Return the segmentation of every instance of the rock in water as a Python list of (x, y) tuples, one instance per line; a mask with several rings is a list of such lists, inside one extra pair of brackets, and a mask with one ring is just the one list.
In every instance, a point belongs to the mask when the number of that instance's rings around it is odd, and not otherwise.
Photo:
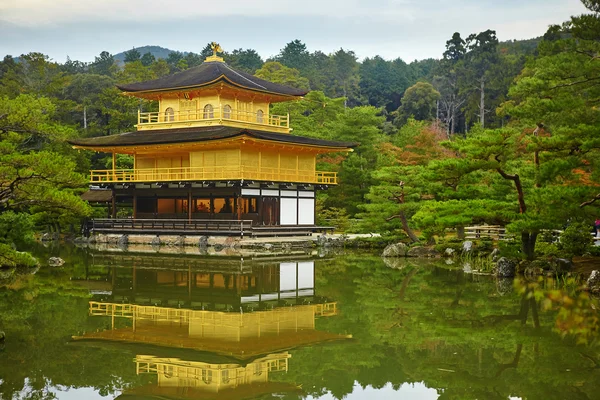
[(410, 257), (423, 257), (421, 258), (430, 257), (439, 257), (439, 253), (432, 247), (416, 246), (411, 248), (410, 248), (407, 254)]
[(394, 243), (396, 244), (391, 244), (389, 245), (383, 250), (382, 257), (405, 257), (407, 253), (407, 246), (403, 243)]
[(52, 267), (59, 267), (65, 264), (64, 260), (59, 257), (50, 257), (48, 260), (48, 265)]
[(593, 293), (600, 293), (600, 271), (596, 270), (593, 270), (588, 279), (586, 284), (589, 291)]
[(572, 262), (568, 259), (561, 258), (557, 258), (553, 260), (552, 259), (551, 266), (552, 270), (559, 275), (564, 274), (571, 271), (572, 267)]
[(159, 236), (157, 234), (151, 241), (151, 246), (160, 246), (161, 244), (161, 240)]
[(499, 257), (500, 251), (498, 248), (494, 248), (490, 255), (492, 257), (492, 261), (495, 262), (497, 262)]
[(198, 243), (198, 247), (201, 249), (207, 249), (208, 245), (208, 237), (206, 236), (201, 236), (199, 239)]
[(473, 246), (473, 242), (471, 241), (464, 241), (462, 245), (463, 252), (468, 252), (472, 250)]
[(0, 331), (0, 342), (3, 342), (4, 341), (6, 336), (4, 332), (5, 331)]
[(496, 274), (499, 277), (509, 278), (515, 276), (516, 268), (516, 263), (512, 260), (505, 257), (502, 257), (497, 261)]
[(455, 252), (456, 251), (452, 248), (446, 248), (444, 254), (447, 256), (452, 256)]

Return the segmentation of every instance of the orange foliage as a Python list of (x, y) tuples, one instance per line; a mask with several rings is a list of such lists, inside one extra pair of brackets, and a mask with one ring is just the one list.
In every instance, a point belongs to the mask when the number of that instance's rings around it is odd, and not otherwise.
[(390, 143), (383, 143), (379, 149), (383, 154), (394, 157), (399, 165), (426, 165), (430, 160), (455, 157), (454, 153), (439, 144), (447, 139), (445, 131), (435, 124), (432, 124), (423, 128), (413, 139), (413, 143), (407, 145), (401, 148)]

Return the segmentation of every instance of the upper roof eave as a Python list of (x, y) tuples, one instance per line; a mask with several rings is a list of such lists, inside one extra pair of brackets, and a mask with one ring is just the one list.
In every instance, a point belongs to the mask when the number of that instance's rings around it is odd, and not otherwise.
[(77, 148), (86, 149), (128, 148), (134, 146), (165, 145), (183, 143), (190, 143), (211, 142), (231, 139), (245, 135), (253, 139), (274, 142), (291, 145), (330, 149), (330, 151), (347, 151), (359, 145), (358, 143), (333, 141), (273, 132), (258, 131), (222, 126), (210, 127), (187, 128), (129, 132), (121, 134), (91, 138), (69, 140), (68, 143)]
[(217, 84), (221, 81), (224, 81), (234, 87), (250, 91), (263, 93), (265, 94), (294, 99), (300, 99), (309, 92), (300, 95), (284, 94), (278, 92), (262, 90), (248, 87), (230, 81), (225, 75), (221, 75), (220, 77), (212, 81), (198, 85), (194, 85), (177, 87), (135, 91), (127, 91), (124, 86), (116, 85), (118, 89), (122, 90), (124, 95), (136, 96), (141, 95), (148, 94), (165, 93), (177, 91), (193, 90), (195, 89), (208, 88)]
[(122, 90), (131, 94), (138, 93), (144, 93), (179, 90), (187, 88), (197, 88), (206, 86), (212, 84), (221, 80), (225, 80), (233, 85), (247, 90), (293, 97), (299, 97), (304, 96), (308, 91), (279, 84), (262, 79), (242, 71), (235, 70), (223, 62), (209, 61), (211, 62), (205, 62), (200, 65), (174, 74), (153, 80), (129, 84), (119, 85), (117, 87)]

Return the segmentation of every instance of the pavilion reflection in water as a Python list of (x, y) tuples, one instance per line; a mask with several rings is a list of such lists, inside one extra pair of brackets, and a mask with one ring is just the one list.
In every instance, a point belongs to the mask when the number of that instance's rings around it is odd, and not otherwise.
[[(278, 260), (256, 260), (240, 264), (239, 259), (229, 266), (218, 268), (180, 267), (176, 269), (149, 267), (138, 262), (128, 267), (110, 267), (110, 290), (98, 291), (88, 305), (90, 316), (107, 320), (105, 330), (74, 336), (75, 340), (96, 340), (151, 346), (162, 351), (136, 352), (135, 365), (137, 374), (156, 374), (158, 383), (127, 390), (123, 397), (152, 396), (172, 398), (212, 398), (218, 394), (219, 398), (248, 398), (270, 393), (279, 393), (299, 390), (294, 384), (268, 381), (270, 373), (288, 371), (289, 350), (299, 347), (346, 339), (352, 336), (317, 330), (315, 321), (319, 318), (335, 316), (338, 312), (337, 303), (315, 295), (315, 268), (313, 260), (284, 261)], [(217, 362), (213, 359), (207, 361), (174, 353), (177, 349), (196, 350), (195, 354), (211, 354), (224, 359)], [(170, 350), (176, 357), (167, 357)]]
[(301, 392), (300, 388), (293, 384), (282, 382), (273, 382), (269, 380), (271, 373), (288, 372), (288, 360), (291, 356), (287, 351), (268, 355), (254, 360), (246, 364), (232, 362), (214, 363), (167, 358), (144, 355), (137, 355), (135, 359), (136, 373), (155, 375), (157, 380), (156, 384), (126, 390), (120, 398), (148, 396), (155, 396), (161, 398), (197, 398), (208, 399), (212, 398), (231, 399), (252, 398), (266, 394), (278, 393)]
[(108, 302), (208, 310), (237, 311), (248, 311), (295, 305), (323, 303), (328, 300), (315, 295), (314, 260), (301, 258), (293, 261), (273, 259), (250, 259), (214, 257), (185, 257), (163, 256), (107, 255), (94, 255), (93, 268), (109, 271), (101, 277), (106, 281), (102, 290), (97, 290), (93, 300)]

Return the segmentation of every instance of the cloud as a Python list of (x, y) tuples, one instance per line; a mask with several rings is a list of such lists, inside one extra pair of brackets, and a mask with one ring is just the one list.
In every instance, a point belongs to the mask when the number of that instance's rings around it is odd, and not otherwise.
[(139, 21), (158, 21), (197, 18), (199, 23), (203, 23), (207, 19), (235, 16), (255, 17), (296, 15), (297, 16), (320, 16), (332, 18), (359, 17), (367, 15), (377, 15), (383, 18), (413, 18), (416, 2), (408, 0), (383, 0), (377, 3), (364, 0), (304, 0), (300, 3), (296, 0), (241, 0), (215, 1), (181, 0), (170, 3), (163, 0), (51, 0), (27, 0), (9, 1), (4, 3), (0, 2), (0, 14), (4, 20), (21, 26), (54, 25), (76, 21), (105, 20), (126, 22)]
[[(55, 0), (50, 8), (49, 1), (19, 0), (7, 15), (4, 11), (7, 5), (0, 1), (0, 34), (0, 59), (3, 54), (19, 55), (33, 51), (42, 52), (62, 62), (68, 54), (73, 60), (92, 61), (103, 49), (113, 53), (145, 45), (157, 45), (175, 50), (199, 52), (209, 41), (218, 41), (227, 52), (239, 47), (256, 49), (263, 58), (275, 55), (291, 40), (299, 39), (306, 43), (310, 51), (320, 50), (327, 53), (343, 48), (355, 51), (360, 58), (380, 55), (387, 59), (401, 58), (408, 62), (417, 59), (441, 57), (446, 42), (456, 30), (464, 36), (490, 29), (496, 30), (500, 40), (523, 39), (543, 35), (549, 24), (559, 23), (585, 10), (578, 0), (505, 0), (501, 2), (489, 0), (380, 0), (376, 3), (361, 0), (329, 1), (305, 0), (301, 3), (285, 0), (229, 1), (204, 3), (183, 0), (172, 6), (152, 0), (145, 1), (142, 8), (139, 1), (81, 1), (82, 5), (69, 9), (67, 0)], [(31, 11), (31, 20), (26, 24), (14, 22), (26, 3), (31, 7), (38, 3), (43, 4), (42, 8)], [(36, 14), (45, 14), (49, 23), (32, 24)], [(63, 8), (56, 17), (54, 8)], [(207, 3), (215, 6), (203, 10)]]

